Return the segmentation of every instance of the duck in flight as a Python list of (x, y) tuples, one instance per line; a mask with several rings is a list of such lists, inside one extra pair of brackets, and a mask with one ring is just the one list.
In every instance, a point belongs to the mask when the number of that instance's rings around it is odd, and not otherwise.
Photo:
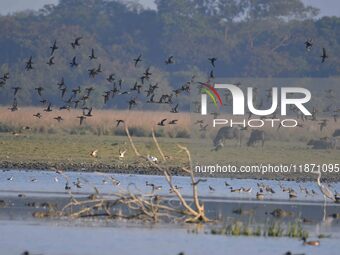
[(215, 68), (215, 63), (217, 60), (217, 58), (215, 57), (211, 58), (208, 59), (213, 67)]
[(33, 114), (33, 116), (39, 119), (42, 117), (41, 113), (37, 112), (39, 113)]
[(129, 110), (131, 110), (133, 106), (136, 106), (137, 105), (136, 100), (135, 98), (131, 98), (128, 103), (129, 103)]
[(117, 128), (120, 124), (121, 122), (123, 125), (124, 121), (125, 120), (118, 119), (120, 120), (116, 120), (116, 124), (117, 122), (116, 126)]
[(61, 116), (57, 116), (59, 117), (54, 117), (55, 120), (59, 123), (64, 120)]
[(320, 56), (322, 60), (321, 62), (324, 63), (327, 57), (328, 59), (329, 57), (326, 52), (326, 50), (327, 49), (323, 48), (322, 55)]
[(174, 64), (175, 63), (173, 59), (175, 57), (171, 56), (169, 57), (165, 60), (166, 65)]
[(85, 119), (86, 121), (86, 117), (84, 116), (77, 116), (77, 119), (78, 117), (80, 121), (80, 125), (82, 125), (84, 121)]
[(89, 57), (90, 60), (93, 60), (98, 58), (95, 56), (94, 49), (92, 47), (91, 54)]
[(13, 112), (14, 112), (18, 110), (18, 107), (17, 100), (15, 97), (13, 100), (12, 106), (8, 109)]
[(156, 124), (160, 126), (165, 126), (165, 123), (167, 119), (162, 119), (161, 121)]
[(142, 54), (141, 54), (135, 59), (134, 60), (134, 66), (136, 67), (140, 61), (141, 63), (142, 61)]
[(83, 115), (87, 117), (92, 117), (93, 116), (92, 113), (93, 108), (91, 107), (85, 115), (85, 110), (84, 108)]
[(75, 42), (71, 42), (71, 45), (74, 50), (78, 45), (79, 48), (80, 44), (81, 43), (79, 43), (82, 38), (83, 37), (78, 37), (73, 41)]
[(50, 66), (54, 65), (56, 63), (52, 60), (54, 60), (54, 56), (51, 56), (46, 64)]
[(17, 94), (20, 89), (21, 91), (21, 87), (14, 87), (12, 88), (14, 91), (14, 96), (16, 96), (16, 94)]
[(305, 44), (304, 42), (306, 50), (309, 51), (312, 49), (313, 44), (313, 40), (311, 39), (307, 39), (309, 40), (305, 41)]
[(170, 112), (173, 113), (178, 113), (178, 104), (176, 104), (176, 106), (171, 108)]
[(176, 119), (172, 120), (167, 124), (173, 125), (176, 125), (178, 120)]
[(45, 89), (41, 87), (41, 86), (36, 88), (35, 89), (40, 97), (42, 96), (41, 92)]
[(78, 65), (78, 63), (76, 61), (76, 56), (74, 56), (72, 60), (72, 62), (70, 62), (70, 66), (73, 67), (77, 67)]
[(31, 55), (29, 59), (26, 63), (26, 65), (25, 70), (28, 71), (33, 69), (33, 64), (32, 57)]
[(53, 44), (50, 48), (51, 49), (51, 53), (50, 56), (52, 56), (54, 54), (55, 50), (59, 49), (58, 48), (57, 45), (57, 41), (55, 40)]
[(46, 112), (51, 112), (52, 111), (51, 104), (50, 102), (45, 110), (44, 108), (45, 113)]

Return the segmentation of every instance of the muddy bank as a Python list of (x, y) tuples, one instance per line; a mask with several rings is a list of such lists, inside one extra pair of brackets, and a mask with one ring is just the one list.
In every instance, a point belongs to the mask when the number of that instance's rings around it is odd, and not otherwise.
[[(108, 173), (127, 174), (156, 175), (163, 175), (160, 171), (152, 165), (144, 163), (142, 164), (138, 162), (137, 163), (113, 164), (107, 164), (98, 162), (90, 163), (86, 163), (62, 162), (58, 163), (44, 162), (24, 162), (0, 161), (0, 169), (9, 170), (14, 169), (21, 170), (19, 169), (36, 170), (49, 170), (54, 171), (57, 169), (67, 171), (91, 172), (95, 171)], [(316, 175), (313, 174), (297, 173), (282, 174), (278, 173), (268, 173), (264, 175), (260, 173), (218, 173), (212, 174), (196, 173), (196, 176), (203, 177), (229, 178), (246, 179), (271, 180), (283, 180), (287, 181), (298, 180), (303, 182), (316, 180)], [(182, 169), (183, 166), (166, 165), (173, 176), (188, 176)], [(324, 173), (322, 177), (323, 180), (329, 182), (336, 182), (340, 181), (340, 173)]]

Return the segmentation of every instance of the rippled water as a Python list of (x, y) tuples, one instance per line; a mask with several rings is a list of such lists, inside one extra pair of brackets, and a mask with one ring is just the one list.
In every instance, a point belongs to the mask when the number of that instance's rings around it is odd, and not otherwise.
[[(54, 172), (40, 171), (11, 171), (0, 171), (0, 199), (5, 200), (10, 206), (0, 209), (0, 254), (19, 254), (25, 250), (29, 250), (33, 254), (148, 254), (177, 254), (181, 252), (188, 254), (283, 254), (289, 250), (294, 253), (317, 254), (336, 254), (340, 247), (340, 227), (339, 220), (330, 218), (325, 222), (321, 222), (323, 215), (323, 199), (315, 183), (311, 182), (301, 183), (283, 181), (282, 185), (292, 188), (298, 192), (298, 199), (290, 200), (287, 193), (282, 192), (277, 181), (265, 181), (209, 178), (206, 182), (199, 184), (199, 190), (209, 216), (213, 218), (226, 219), (231, 217), (246, 220), (250, 216), (240, 216), (233, 214), (233, 210), (240, 208), (247, 210), (255, 210), (252, 220), (258, 223), (263, 223), (270, 217), (269, 213), (276, 208), (280, 208), (291, 211), (297, 216), (302, 216), (311, 220), (310, 224), (303, 226), (315, 239), (318, 234), (331, 234), (331, 238), (322, 239), (320, 247), (303, 246), (300, 240), (283, 238), (245, 237), (218, 236), (209, 234), (211, 226), (206, 226), (193, 235), (192, 231), (193, 226), (169, 224), (156, 224), (150, 225), (119, 221), (78, 220), (34, 219), (31, 215), (33, 209), (25, 206), (26, 201), (50, 201), (63, 204), (69, 198), (64, 188), (66, 181), (62, 176)], [(102, 193), (109, 194), (120, 189), (129, 189), (136, 192), (150, 192), (151, 188), (145, 185), (146, 181), (162, 186), (162, 190), (156, 191), (160, 195), (171, 196), (163, 176), (148, 176), (68, 172), (68, 181), (74, 194), (78, 196), (85, 196), (92, 192), (95, 186)], [(255, 199), (258, 181), (271, 186), (277, 193), (265, 197), (265, 201), (259, 201)], [(182, 187), (181, 192), (190, 197), (192, 187), (187, 177), (174, 177), (174, 183)], [(232, 193), (225, 185), (225, 180), (234, 188), (252, 188), (252, 193)], [(328, 202), (327, 215), (340, 212), (340, 205)], [(300, 185), (309, 189), (314, 189), (318, 194), (314, 196), (307, 196), (300, 191)], [(112, 176), (121, 182), (120, 186), (113, 186), (110, 182)], [(330, 183), (331, 190), (340, 190), (340, 183)], [(71, 183), (76, 182), (79, 177), (82, 188), (78, 188)], [(209, 186), (213, 187), (216, 191), (211, 192)], [(17, 194), (25, 194), (20, 199)]]

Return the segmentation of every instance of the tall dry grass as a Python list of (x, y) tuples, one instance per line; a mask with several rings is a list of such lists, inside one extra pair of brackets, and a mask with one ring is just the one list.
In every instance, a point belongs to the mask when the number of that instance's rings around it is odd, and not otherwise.
[[(116, 120), (121, 119), (125, 121), (131, 128), (137, 128), (150, 131), (153, 127), (157, 129), (157, 123), (163, 119), (167, 119), (167, 122), (171, 120), (178, 119), (178, 125), (167, 125), (164, 127), (158, 127), (166, 132), (170, 132), (174, 130), (181, 130), (190, 131), (190, 119), (188, 113), (177, 113), (149, 111), (130, 111), (126, 110), (122, 111), (116, 110), (103, 110), (93, 109), (92, 113), (93, 117), (87, 117), (83, 124), (82, 128), (86, 127), (87, 128), (107, 130), (111, 130), (116, 127)], [(13, 112), (4, 107), (0, 107), (0, 123), (17, 129), (27, 126), (33, 129), (40, 130), (38, 129), (45, 130), (52, 129), (57, 131), (60, 130), (68, 130), (80, 128), (80, 123), (77, 117), (82, 115), (82, 111), (73, 109), (69, 110), (61, 110), (55, 109), (51, 112), (44, 112), (41, 108), (29, 107), (22, 108), (17, 111)], [(64, 120), (59, 123), (53, 117), (61, 116)], [(33, 116), (33, 115), (39, 112), (42, 114), (41, 120)]]
[[(0, 128), (5, 125), (14, 131), (20, 130), (22, 127), (27, 126), (39, 133), (49, 132), (53, 133), (60, 132), (77, 132), (83, 129), (91, 130), (95, 134), (112, 134), (125, 135), (121, 128), (116, 128), (116, 120), (121, 119), (125, 121), (132, 130), (135, 129), (135, 134), (140, 133), (140, 136), (149, 136), (151, 128), (154, 128), (157, 134), (161, 136), (180, 137), (187, 137), (190, 135), (197, 136), (201, 136), (200, 126), (192, 124), (197, 120), (204, 119), (204, 123), (209, 125), (206, 132), (206, 137), (214, 137), (217, 131), (221, 126), (214, 128), (212, 126), (213, 120), (213, 116), (201, 116), (200, 114), (180, 113), (174, 114), (169, 112), (153, 111), (103, 110), (93, 109), (93, 117), (88, 117), (81, 127), (77, 116), (82, 116), (82, 111), (73, 109), (69, 110), (63, 110), (53, 109), (53, 112), (44, 112), (41, 108), (31, 107), (22, 108), (15, 112), (12, 112), (5, 107), (0, 107)], [(320, 121), (298, 121), (305, 126), (302, 128), (283, 128), (277, 129), (278, 124), (276, 121), (274, 129), (270, 127), (270, 123), (267, 123), (263, 128), (266, 132), (269, 139), (290, 141), (291, 140), (306, 141), (312, 138), (330, 137), (336, 129), (340, 128), (340, 121), (335, 122), (333, 118), (325, 117), (319, 119), (329, 119), (328, 124), (321, 132), (319, 125)], [(164, 127), (160, 127), (156, 124), (163, 119), (167, 119), (167, 122), (174, 119), (178, 120), (178, 125), (167, 125)], [(221, 115), (216, 118), (232, 119), (236, 122), (242, 119), (233, 117), (230, 115)], [(32, 116), (39, 111), (43, 116), (40, 120)], [(59, 123), (53, 118), (62, 115), (63, 121)]]

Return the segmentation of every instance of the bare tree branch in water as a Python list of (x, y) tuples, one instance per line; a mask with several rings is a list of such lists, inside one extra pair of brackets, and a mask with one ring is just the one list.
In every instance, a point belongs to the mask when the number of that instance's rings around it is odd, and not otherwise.
[[(75, 198), (71, 190), (68, 191), (71, 197), (70, 202), (65, 205), (60, 211), (52, 207), (48, 211), (42, 212), (35, 212), (34, 216), (39, 218), (48, 217), (70, 217), (74, 218), (95, 217), (134, 219), (156, 222), (160, 220), (181, 221), (193, 223), (206, 222), (210, 221), (205, 215), (204, 204), (199, 201), (198, 190), (192, 166), (190, 151), (184, 146), (178, 145), (178, 147), (186, 153), (189, 161), (189, 168), (183, 168), (183, 171), (190, 174), (191, 182), (193, 189), (193, 207), (186, 201), (178, 189), (173, 183), (173, 178), (167, 166), (162, 166), (151, 160), (148, 156), (144, 156), (139, 153), (130, 134), (127, 126), (125, 126), (126, 133), (132, 147), (136, 155), (143, 160), (148, 161), (152, 166), (160, 171), (164, 175), (170, 190), (174, 193), (178, 200), (179, 206), (169, 203), (168, 200), (159, 195), (155, 194), (154, 190), (150, 193), (143, 194), (136, 189), (138, 192), (128, 190), (130, 189), (116, 191), (109, 194), (102, 195), (94, 185), (95, 192), (85, 199)], [(159, 152), (165, 161), (165, 156), (158, 142), (153, 129), (152, 136)], [(69, 180), (68, 176), (65, 173), (61, 173), (68, 183)], [(111, 184), (115, 186), (114, 182)]]

